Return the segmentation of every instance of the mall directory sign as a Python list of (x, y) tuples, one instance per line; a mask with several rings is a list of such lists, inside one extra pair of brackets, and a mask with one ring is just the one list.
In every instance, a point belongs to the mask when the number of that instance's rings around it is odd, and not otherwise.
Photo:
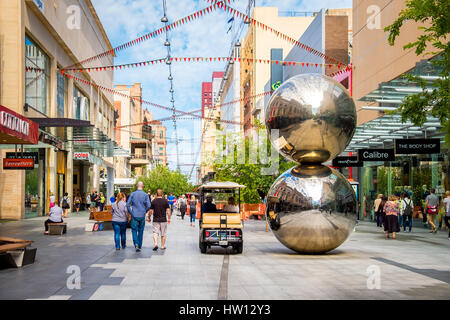
[(440, 139), (395, 139), (395, 154), (436, 154), (440, 153)]
[(395, 156), (394, 149), (362, 149), (358, 150), (358, 160), (362, 162), (366, 162), (373, 161), (373, 162), (380, 161), (393, 161), (395, 160)]

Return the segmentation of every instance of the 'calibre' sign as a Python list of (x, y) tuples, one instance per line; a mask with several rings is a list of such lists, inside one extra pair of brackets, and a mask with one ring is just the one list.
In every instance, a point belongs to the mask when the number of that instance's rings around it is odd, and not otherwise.
[(363, 165), (363, 163), (359, 161), (357, 156), (344, 156), (340, 157), (337, 157), (332, 160), (332, 166), (335, 167), (362, 167)]
[(395, 154), (433, 154), (440, 153), (440, 139), (395, 139)]
[(395, 156), (394, 149), (360, 149), (362, 150), (358, 150), (358, 160), (361, 161), (393, 161), (395, 160)]

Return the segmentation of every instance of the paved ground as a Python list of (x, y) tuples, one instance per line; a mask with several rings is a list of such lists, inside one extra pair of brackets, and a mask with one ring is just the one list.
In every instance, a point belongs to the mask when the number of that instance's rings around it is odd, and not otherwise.
[[(115, 252), (112, 231), (84, 232), (84, 226), (88, 221), (86, 212), (68, 217), (68, 234), (61, 236), (43, 236), (43, 218), (36, 218), (0, 224), (0, 235), (35, 240), (34, 247), (38, 247), (36, 263), (19, 269), (0, 270), (0, 299), (450, 299), (450, 242), (445, 231), (430, 235), (424, 228), (415, 228), (411, 234), (400, 233), (397, 240), (386, 240), (379, 228), (368, 222), (360, 223), (347, 241), (337, 249), (325, 255), (299, 255), (281, 245), (270, 232), (265, 232), (265, 223), (261, 221), (248, 221), (245, 225), (244, 254), (227, 254), (224, 249), (218, 248), (205, 255), (200, 253), (198, 247), (198, 228), (189, 227), (189, 221), (176, 218), (169, 227), (167, 251), (153, 252), (150, 225), (146, 225), (143, 251), (137, 254), (132, 247), (131, 230), (127, 229), (128, 249)], [(81, 289), (68, 289), (67, 281), (71, 274), (67, 273), (67, 268), (72, 265), (79, 266), (81, 273)], [(379, 289), (373, 288), (377, 284), (375, 276), (379, 270)]]

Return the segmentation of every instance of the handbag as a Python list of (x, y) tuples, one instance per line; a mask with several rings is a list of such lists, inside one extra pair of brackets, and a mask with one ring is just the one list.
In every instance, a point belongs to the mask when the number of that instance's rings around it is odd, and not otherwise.
[(427, 211), (428, 214), (437, 214), (438, 212), (438, 206), (428, 206)]

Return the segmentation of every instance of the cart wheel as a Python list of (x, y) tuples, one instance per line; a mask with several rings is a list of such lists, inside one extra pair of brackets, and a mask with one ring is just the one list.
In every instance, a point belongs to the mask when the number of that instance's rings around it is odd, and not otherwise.
[(207, 251), (207, 247), (206, 243), (201, 242), (200, 245), (200, 249), (201, 253), (205, 254)]
[(239, 243), (241, 244), (237, 244), (235, 247), (235, 249), (236, 253), (241, 254), (242, 254), (243, 250), (243, 243)]

